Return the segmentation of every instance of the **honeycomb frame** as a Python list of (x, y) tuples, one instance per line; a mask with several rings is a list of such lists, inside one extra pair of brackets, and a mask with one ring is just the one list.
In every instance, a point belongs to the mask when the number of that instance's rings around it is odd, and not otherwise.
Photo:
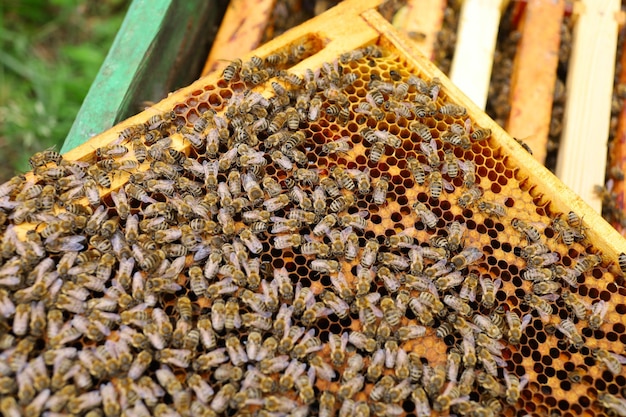
[[(286, 45), (306, 41), (318, 52), (289, 69), (292, 73), (304, 75), (306, 68), (320, 68), (324, 62), (332, 63), (339, 55), (374, 43), (390, 53), (393, 66), (427, 79), (440, 78), (442, 99), (465, 106), (473, 125), (491, 129), (490, 139), (474, 142), (466, 152), (450, 147), (458, 158), (482, 159), (484, 168), (477, 171), (484, 194), (516, 213), (518, 220), (544, 224), (543, 232), (549, 241), (550, 250), (564, 255), (558, 260), (566, 266), (575, 266), (581, 256), (602, 253), (602, 263), (584, 274), (594, 282), (579, 286), (585, 293), (580, 296), (608, 301), (625, 295), (623, 277), (617, 269), (618, 253), (626, 252), (626, 243), (613, 229), (546, 170), (538, 165), (519, 145), (473, 105), (431, 64), (415, 50), (374, 11), (367, 10), (355, 18), (354, 25), (342, 32), (333, 18), (347, 12), (347, 4), (279, 38), (251, 54), (265, 58)], [(485, 259), (476, 268), (478, 273), (503, 280), (502, 288), (495, 293), (497, 302), (525, 313), (532, 311), (519, 301), (531, 288), (531, 284), (519, 278), (524, 267), (514, 248), (523, 248), (527, 238), (522, 234), (512, 232), (507, 243), (499, 242), (498, 234), (512, 227), (495, 216), (488, 216), (471, 207), (463, 209), (451, 203), (461, 197), (460, 177), (451, 178), (456, 190), (439, 198), (430, 197), (428, 186), (415, 187), (406, 167), (408, 155), (424, 160), (405, 124), (394, 130), (395, 118), (370, 126), (368, 121), (359, 124), (386, 130), (403, 138), (403, 145), (393, 151), (386, 147), (379, 164), (369, 167), (375, 180), (382, 178), (386, 170), (395, 193), (386, 193), (385, 204), (358, 206), (369, 211), (371, 224), (364, 231), (362, 238), (389, 237), (413, 228), (417, 242), (427, 242), (434, 236), (448, 236), (450, 232), (447, 227), (457, 219), (467, 227), (464, 246), (482, 245)], [(597, 402), (599, 394), (607, 390), (614, 396), (625, 383), (623, 372), (613, 376), (596, 364), (589, 352), (582, 354), (573, 349), (555, 326), (569, 317), (568, 309), (560, 304), (557, 316), (545, 322), (535, 317), (523, 337), (528, 341), (521, 348), (507, 345), (502, 356), (513, 374), (530, 376), (528, 386), (521, 391), (518, 408), (506, 407), (503, 412), (508, 415), (565, 415), (594, 409), (598, 412)], [(200, 114), (192, 108), (223, 108), (230, 95), (224, 92), (229, 87), (219, 75), (214, 74), (202, 79), (142, 113), (124, 122), (63, 156), (68, 160), (93, 161), (95, 150), (116, 141), (120, 132), (128, 127), (146, 123), (150, 117), (174, 109), (178, 118), (183, 112), (189, 124)], [(578, 322), (577, 327), (586, 339), (587, 349), (602, 348), (617, 351), (612, 345), (626, 342), (620, 316), (626, 313), (624, 304), (612, 301), (615, 307), (607, 315), (602, 328), (612, 330), (589, 332)], [(444, 338), (429, 334), (406, 341), (403, 348), (418, 354), (432, 369), (446, 364), (449, 345)], [(550, 226), (552, 217), (567, 214), (572, 209), (583, 218), (586, 240), (568, 246), (558, 242), (558, 233)], [(318, 164), (328, 170), (337, 165), (352, 168), (369, 164), (360, 152), (366, 147), (355, 140), (345, 155), (324, 157), (325, 163)], [(332, 118), (326, 118), (319, 131), (309, 131), (318, 150), (328, 142), (329, 136), (338, 137), (344, 132), (359, 133), (356, 122), (341, 128)], [(282, 251), (271, 249), (274, 269), (283, 266), (296, 270), (302, 267), (304, 256), (288, 248)], [(427, 227), (407, 208), (417, 201), (424, 203), (440, 215), (434, 228)], [(339, 391), (343, 382), (318, 380), (315, 388), (318, 393)], [(179, 135), (173, 134), (173, 147), (187, 155), (193, 152), (192, 147)], [(330, 285), (320, 273), (309, 285), (317, 296)], [(110, 190), (116, 191), (127, 182), (131, 174), (122, 171), (114, 177)], [(442, 134), (458, 118), (443, 117), (432, 128)], [(586, 385), (567, 383), (569, 376), (581, 370), (587, 373), (582, 378)], [(354, 399), (361, 402), (372, 395), (373, 384), (368, 383), (364, 392), (355, 394)], [(175, 297), (170, 297), (165, 313), (171, 313), (182, 309)], [(17, 229), (22, 237), (27, 235), (27, 229), (39, 231), (39, 225), (24, 225)], [(504, 189), (511, 188), (509, 183), (517, 185), (505, 199), (496, 198)], [(194, 300), (197, 309), (212, 307), (211, 303)], [(402, 318), (402, 325), (415, 324), (414, 318)], [(578, 402), (566, 402), (572, 393), (578, 396)], [(397, 413), (395, 409), (381, 409), (379, 413)], [(320, 355), (329, 355), (329, 348), (324, 345)], [(102, 199), (110, 205), (112, 200), (106, 194)], [(182, 383), (185, 379), (183, 373), (175, 373)], [(527, 340), (531, 332), (538, 340)], [(490, 397), (480, 388), (481, 396)], [(346, 270), (349, 282), (354, 279)], [(352, 94), (363, 99), (357, 91)], [(403, 409), (409, 414), (417, 411)], [(186, 276), (179, 282), (185, 285)]]

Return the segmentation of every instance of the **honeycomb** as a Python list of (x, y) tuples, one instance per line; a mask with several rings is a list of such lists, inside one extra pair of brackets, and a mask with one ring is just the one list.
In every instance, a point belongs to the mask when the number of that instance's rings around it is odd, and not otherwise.
[(262, 416), (425, 416), (429, 415), (518, 416), (626, 415), (624, 359), (626, 291), (620, 265), (626, 270), (626, 259), (607, 260), (586, 236), (583, 220), (574, 213), (555, 212), (550, 202), (512, 162), (494, 138), (449, 97), (438, 79), (425, 77), (393, 49), (369, 44), (299, 76), (285, 70), (321, 48), (314, 36), (265, 57), (231, 63), (217, 82), (207, 82), (167, 112), (121, 130), (117, 142), (96, 148), (90, 161), (72, 161), (50, 150), (32, 156), (33, 172), (0, 185), (0, 410), (4, 415), (175, 416), (255, 415)]

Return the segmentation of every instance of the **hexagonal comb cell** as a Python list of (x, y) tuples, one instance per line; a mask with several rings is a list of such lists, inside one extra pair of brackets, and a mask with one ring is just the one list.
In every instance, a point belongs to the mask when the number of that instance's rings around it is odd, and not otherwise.
[[(511, 160), (488, 127), (480, 126), (464, 107), (450, 98), (443, 82), (420, 73), (393, 48), (368, 44), (300, 75), (285, 71), (277, 57), (233, 62), (218, 81), (193, 91), (169, 111), (119, 130), (116, 143), (98, 148), (90, 162), (72, 161), (50, 151), (32, 156), (33, 173), (15, 178), (0, 186), (2, 234), (0, 284), (3, 413), (59, 412), (116, 415), (127, 413), (186, 415), (431, 415), (556, 415), (624, 413), (623, 389), (624, 297), (623, 277), (592, 243), (576, 213), (560, 213)], [(294, 45), (284, 51), (307, 55)]]

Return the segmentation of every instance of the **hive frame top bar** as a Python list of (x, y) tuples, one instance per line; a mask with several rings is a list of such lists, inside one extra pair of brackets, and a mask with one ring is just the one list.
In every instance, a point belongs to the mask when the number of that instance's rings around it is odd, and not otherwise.
[[(468, 114), (478, 125), (491, 129), (494, 141), (500, 146), (510, 165), (519, 167), (521, 176), (526, 175), (535, 195), (542, 195), (552, 203), (551, 211), (567, 213), (572, 210), (583, 218), (589, 239), (610, 259), (616, 259), (619, 252), (626, 252), (626, 240), (578, 196), (529, 154), (509, 135), (470, 100), (433, 64), (428, 60), (408, 38), (401, 34), (375, 10), (382, 0), (354, 0), (341, 3), (327, 12), (291, 30), (253, 51), (241, 59), (245, 60), (253, 56), (265, 57), (304, 37), (313, 37), (321, 41), (323, 49), (289, 69), (292, 73), (302, 74), (306, 68), (318, 68), (325, 62), (332, 62), (341, 54), (374, 42), (394, 51), (426, 78), (438, 77), (441, 81), (443, 91), (455, 102), (467, 108)], [(170, 110), (190, 96), (194, 91), (201, 90), (205, 85), (216, 83), (222, 76), (218, 73), (212, 73), (177, 91), (145, 111), (126, 120), (66, 153), (64, 157), (71, 160), (92, 160), (96, 148), (116, 141), (121, 130), (134, 124), (145, 123), (151, 116)], [(114, 180), (111, 190), (115, 190), (127, 180), (127, 176)], [(182, 150), (190, 146), (179, 139), (172, 145)]]

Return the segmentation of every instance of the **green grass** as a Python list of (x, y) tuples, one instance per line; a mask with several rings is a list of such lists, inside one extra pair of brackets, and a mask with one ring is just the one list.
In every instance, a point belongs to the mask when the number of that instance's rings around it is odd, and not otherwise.
[(13, 5), (0, 5), (0, 183), (14, 175), (29, 170), (28, 158), (35, 152), (52, 147), (59, 150), (121, 24), (131, 0), (101, 0), (97, 1), (71, 0), (22, 0)]

